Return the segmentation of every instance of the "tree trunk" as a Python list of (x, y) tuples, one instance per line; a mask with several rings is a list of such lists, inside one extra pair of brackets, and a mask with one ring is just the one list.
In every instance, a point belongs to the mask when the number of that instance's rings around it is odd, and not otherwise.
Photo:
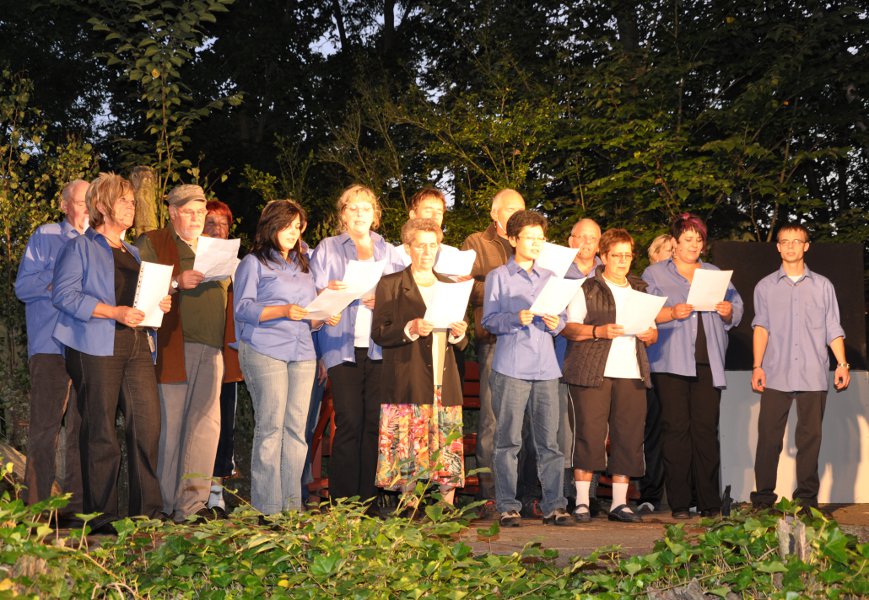
[(158, 228), (158, 208), (157, 204), (155, 175), (152, 168), (145, 166), (137, 166), (131, 171), (130, 178), (134, 188), (136, 203), (136, 212), (134, 222), (134, 227), (138, 235)]

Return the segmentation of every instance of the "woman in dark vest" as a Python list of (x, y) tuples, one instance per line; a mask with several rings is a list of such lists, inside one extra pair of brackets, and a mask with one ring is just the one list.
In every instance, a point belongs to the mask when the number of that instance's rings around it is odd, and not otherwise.
[[(651, 327), (637, 335), (626, 335), (623, 326), (618, 324), (631, 290), (645, 291), (646, 285), (642, 280), (629, 274), (633, 253), (633, 238), (623, 229), (610, 229), (603, 234), (599, 243), (599, 253), (603, 264), (583, 283), (582, 290), (572, 301), (568, 309), (568, 322), (561, 334), (569, 340), (563, 368), (563, 380), (568, 383), (576, 417), (575, 430), (574, 472), (577, 491), (575, 520), (582, 523), (590, 520), (589, 489), (594, 471), (608, 470), (613, 479), (613, 501), (609, 513), (610, 521), (635, 522), (643, 520), (627, 504), (627, 490), (630, 477), (641, 477), (644, 472), (643, 440), (646, 405), (646, 388), (650, 386), (650, 371), (645, 347), (657, 341), (657, 329)], [(610, 455), (606, 455), (606, 439), (609, 431)]]

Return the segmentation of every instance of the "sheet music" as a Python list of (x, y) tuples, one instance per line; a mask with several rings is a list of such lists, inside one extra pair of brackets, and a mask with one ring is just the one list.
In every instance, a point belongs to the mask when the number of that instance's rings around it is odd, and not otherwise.
[(547, 281), (544, 287), (530, 309), (533, 314), (538, 315), (559, 315), (567, 306), (574, 297), (580, 290), (583, 280), (569, 280), (556, 277), (550, 277)]
[(565, 276), (571, 264), (576, 257), (577, 253), (577, 249), (567, 247), (545, 242), (535, 263), (536, 265), (547, 269), (553, 272), (557, 277), (562, 278)]
[(202, 273), (205, 277), (203, 281), (213, 281), (233, 276), (236, 268), (240, 262), (238, 255), (240, 247), (240, 239), (236, 238), (228, 240), (203, 236), (198, 237), (195, 261), (192, 269)]
[(463, 320), (465, 315), (474, 281), (472, 279), (457, 283), (447, 283), (439, 281), (435, 283), (432, 302), (427, 308), (424, 319), (432, 323), (435, 328), (449, 328), (450, 324)]
[(635, 335), (645, 331), (654, 325), (655, 319), (668, 298), (654, 295), (630, 289), (623, 299), (625, 310), (617, 312), (616, 319), (617, 323), (623, 326), (625, 335)]
[(694, 311), (715, 311), (715, 305), (724, 300), (732, 276), (733, 270), (715, 270), (698, 268), (695, 271), (686, 302), (694, 307)]

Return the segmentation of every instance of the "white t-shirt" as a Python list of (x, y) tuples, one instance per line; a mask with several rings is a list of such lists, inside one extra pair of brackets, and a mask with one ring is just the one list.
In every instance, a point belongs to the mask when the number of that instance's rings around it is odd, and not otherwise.
[[(373, 311), (360, 302), (357, 311), (354, 330), (354, 347), (363, 348), (368, 348), (370, 338), (373, 319)], [(374, 258), (372, 257), (362, 262), (374, 262)], [(363, 297), (367, 296), (367, 293)]]
[[(612, 344), (608, 355), (604, 373), (604, 377), (630, 379), (641, 379), (640, 367), (636, 352), (636, 337), (632, 335), (622, 335), (612, 340)], [(567, 308), (567, 322), (583, 323), (587, 313), (585, 294), (581, 292), (575, 296)], [(620, 311), (623, 311), (624, 299), (631, 288), (628, 286), (622, 287), (605, 280), (614, 297), (616, 309), (616, 323), (618, 323)]]

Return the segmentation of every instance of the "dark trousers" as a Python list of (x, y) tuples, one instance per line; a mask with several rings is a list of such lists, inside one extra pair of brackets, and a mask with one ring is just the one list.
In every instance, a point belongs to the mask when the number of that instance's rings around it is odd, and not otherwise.
[[(575, 429), (574, 468), (592, 472), (607, 471), (611, 474), (632, 477), (642, 476), (644, 469), (643, 446), (643, 432), (645, 420), (645, 387), (641, 380), (604, 377), (601, 385), (597, 387), (570, 385), (570, 394), (574, 403)], [(610, 439), (610, 452), (608, 458), (606, 452), (607, 433)]]
[(645, 474), (639, 481), (640, 503), (648, 502), (658, 508), (662, 500), (664, 485), (664, 470), (661, 449), (661, 410), (660, 401), (654, 389), (649, 389), (646, 393), (646, 404), (647, 408), (644, 435)]
[(665, 480), (668, 502), (672, 510), (686, 510), (692, 505), (692, 479), (696, 492), (699, 510), (719, 510), (721, 506), (720, 489), (720, 449), (718, 433), (720, 406), (720, 390), (714, 387), (710, 366), (698, 364), (696, 378), (663, 373), (653, 373), (653, 381), (661, 403), (661, 446), (665, 472)]
[(777, 499), (775, 492), (778, 464), (783, 445), (783, 437), (792, 401), (796, 400), (797, 424), (795, 433), (797, 485), (792, 497), (805, 506), (816, 506), (819, 487), (818, 460), (822, 437), (822, 424), (827, 395), (827, 391), (794, 392), (788, 393), (768, 388), (761, 394), (760, 413), (758, 423), (758, 439), (755, 460), (756, 491), (751, 494), (752, 502), (758, 504), (774, 504)]
[(328, 370), (331, 385), (336, 428), (328, 470), (330, 496), (337, 499), (358, 496), (363, 501), (376, 496), (378, 488), (374, 485), (378, 454), (378, 439), (380, 410), (382, 361), (369, 360), (366, 348), (355, 348), (355, 362), (338, 364)]
[(30, 411), (25, 478), (27, 503), (32, 504), (50, 497), (56, 473), (56, 454), (62, 426), (65, 430), (63, 453), (64, 475), (61, 487), (63, 492), (73, 494), (64, 512), (71, 514), (81, 513), (83, 509), (82, 498), (82, 481), (79, 446), (80, 416), (63, 355), (57, 354), (35, 354), (30, 358), (29, 365), (31, 385), (30, 398)]
[(119, 408), (125, 416), (129, 479), (129, 515), (159, 516), (163, 505), (157, 473), (157, 460), (160, 429), (160, 407), (155, 374), (146, 332), (125, 328), (116, 331), (113, 356), (95, 356), (67, 349), (67, 368), (76, 390), (82, 419), (80, 440), (85, 512), (100, 512), (111, 518), (119, 516), (117, 484), (121, 465), (121, 453), (115, 427), (116, 414)]
[(213, 472), (213, 477), (226, 478), (232, 476), (234, 469), (234, 427), (237, 398), (237, 382), (227, 382), (222, 384), (220, 395), (220, 431)]
[(313, 481), (312, 467), (313, 467), (312, 445), (317, 425), (319, 421), (321, 405), (325, 389), (325, 382), (320, 382), (319, 377), (319, 368), (318, 366), (313, 385), (310, 399), (307, 422), (305, 429), (305, 440), (308, 446), (302, 477), (301, 486), (302, 499), (303, 503), (307, 502), (310, 495), (308, 484)]

